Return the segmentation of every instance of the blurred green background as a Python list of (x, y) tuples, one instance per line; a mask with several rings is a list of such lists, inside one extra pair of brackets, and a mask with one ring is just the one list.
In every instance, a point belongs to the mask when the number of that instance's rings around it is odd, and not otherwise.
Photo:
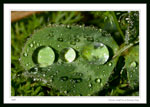
[[(11, 95), (14, 96), (57, 96), (64, 95), (59, 93), (59, 91), (51, 88), (49, 88), (40, 83), (41, 82), (34, 81), (30, 78), (26, 78), (21, 74), (25, 71), (24, 70), (20, 65), (19, 60), (20, 54), (24, 45), (26, 41), (33, 33), (34, 32), (40, 29), (49, 24), (75, 24), (89, 26), (93, 26), (99, 28), (101, 28), (107, 31), (112, 34), (112, 36), (120, 46), (123, 42), (120, 33), (118, 29), (116, 20), (114, 19), (115, 17), (111, 14), (113, 13), (108, 11), (94, 12), (80, 12), (76, 11), (72, 12), (66, 12), (60, 11), (58, 12), (43, 12), (39, 14), (33, 14), (30, 16), (22, 19), (18, 21), (12, 22), (11, 27)], [(96, 95), (94, 96), (109, 96), (134, 95), (138, 95), (138, 90), (133, 90), (128, 87), (126, 72), (121, 73), (121, 69), (123, 65), (119, 65), (116, 72), (113, 74), (109, 82), (106, 86), (104, 90)], [(115, 12), (117, 20), (123, 14), (127, 12)], [(122, 56), (120, 59), (121, 63), (124, 62), (124, 58)], [(125, 32), (124, 28), (119, 28), (122, 29), (123, 33)]]

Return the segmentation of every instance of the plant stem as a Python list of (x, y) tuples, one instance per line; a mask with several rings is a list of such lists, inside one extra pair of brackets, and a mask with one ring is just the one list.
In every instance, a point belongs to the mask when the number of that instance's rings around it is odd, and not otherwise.
[[(130, 45), (126, 45), (119, 50), (113, 57), (114, 58), (122, 53), (133, 46), (134, 45), (140, 42), (138, 41), (140, 40), (138, 40), (134, 42), (129, 44)], [(124, 45), (124, 44), (123, 43), (123, 45)]]
[(113, 10), (112, 12), (111, 12), (115, 23), (118, 30), (123, 40), (124, 40), (124, 36), (125, 37), (120, 27), (115, 14)]

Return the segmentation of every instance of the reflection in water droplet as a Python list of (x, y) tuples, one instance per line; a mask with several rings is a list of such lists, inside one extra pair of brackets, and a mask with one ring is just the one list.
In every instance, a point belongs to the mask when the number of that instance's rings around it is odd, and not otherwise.
[(109, 57), (109, 53), (108, 49), (104, 44), (100, 43), (93, 43), (95, 44), (91, 44), (87, 46), (85, 46), (82, 52), (82, 56), (86, 59), (94, 64), (102, 64), (106, 63)]
[(39, 50), (37, 60), (40, 66), (41, 67), (45, 67), (50, 65), (53, 64), (53, 63), (55, 59), (55, 55), (53, 50), (51, 50), (53, 49), (49, 47), (45, 47)]

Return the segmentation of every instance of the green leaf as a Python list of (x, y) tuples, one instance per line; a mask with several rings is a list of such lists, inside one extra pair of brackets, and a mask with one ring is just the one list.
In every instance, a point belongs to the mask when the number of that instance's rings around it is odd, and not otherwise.
[[(49, 87), (55, 88), (65, 95), (82, 95), (84, 96), (91, 95), (103, 89), (104, 85), (107, 83), (110, 76), (113, 70), (116, 65), (118, 58), (118, 57), (112, 60), (112, 56), (117, 52), (118, 48), (118, 46), (109, 33), (100, 29), (99, 30), (95, 28), (91, 27), (76, 26), (54, 25), (55, 26), (50, 26), (40, 30), (32, 35), (28, 40), (26, 43), (21, 55), (21, 59), (20, 61), (22, 66), (27, 70), (24, 74), (24, 75), (28, 77), (32, 77), (34, 81), (40, 81), (44, 83)], [(39, 64), (37, 60), (37, 56), (39, 52), (43, 47), (47, 47), (47, 46), (52, 48), (54, 52), (56, 57), (54, 62), (52, 65), (45, 67), (40, 67), (38, 66)], [(65, 48), (70, 48), (74, 49), (77, 55), (76, 56), (74, 61), (68, 62), (65, 61), (61, 58), (62, 54), (62, 50), (67, 49)], [(92, 50), (90, 49), (96, 50), (94, 51), (89, 51), (92, 52), (86, 57), (90, 57), (90, 59), (91, 60), (87, 60), (84, 56), (85, 55), (83, 50), (87, 49), (88, 52), (87, 46), (93, 47), (92, 46), (94, 47), (89, 49)], [(96, 51), (99, 52), (103, 55), (97, 57), (98, 54), (91, 54)], [(91, 59), (92, 57), (93, 59), (92, 61)], [(33, 44), (32, 46), (30, 45)], [(104, 48), (102, 47), (105, 46)], [(100, 62), (103, 61), (102, 63)]]

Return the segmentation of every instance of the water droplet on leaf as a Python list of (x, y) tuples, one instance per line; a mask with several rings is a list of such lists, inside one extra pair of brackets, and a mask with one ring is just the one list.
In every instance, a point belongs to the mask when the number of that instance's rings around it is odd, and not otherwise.
[(68, 79), (68, 77), (67, 76), (63, 76), (62, 78), (61, 76), (61, 81), (67, 81)]
[(109, 57), (109, 53), (108, 49), (104, 44), (100, 43), (94, 43), (96, 44), (91, 44), (87, 46), (85, 46), (82, 52), (82, 56), (89, 61), (95, 64), (104, 64), (106, 61), (107, 63), (107, 61)]
[(76, 53), (74, 49), (69, 47), (70, 48), (66, 48), (61, 51), (61, 56), (62, 60), (67, 61), (65, 62), (70, 62), (74, 61), (76, 57)]
[(130, 65), (130, 67), (135, 68), (137, 64), (136, 63), (134, 60)]
[(24, 53), (25, 58), (27, 56), (29, 55), (26, 53)]
[(63, 42), (63, 38), (59, 37), (57, 40), (61, 42)]
[(101, 79), (100, 78), (96, 78), (98, 79), (95, 79), (96, 84), (97, 83), (101, 83)]
[(45, 47), (43, 48), (40, 50), (39, 50), (38, 54), (38, 58), (37, 59), (40, 66), (41, 67), (45, 67), (50, 65), (53, 64), (53, 63), (55, 59), (55, 55), (53, 50), (51, 50), (53, 49), (49, 47)]

